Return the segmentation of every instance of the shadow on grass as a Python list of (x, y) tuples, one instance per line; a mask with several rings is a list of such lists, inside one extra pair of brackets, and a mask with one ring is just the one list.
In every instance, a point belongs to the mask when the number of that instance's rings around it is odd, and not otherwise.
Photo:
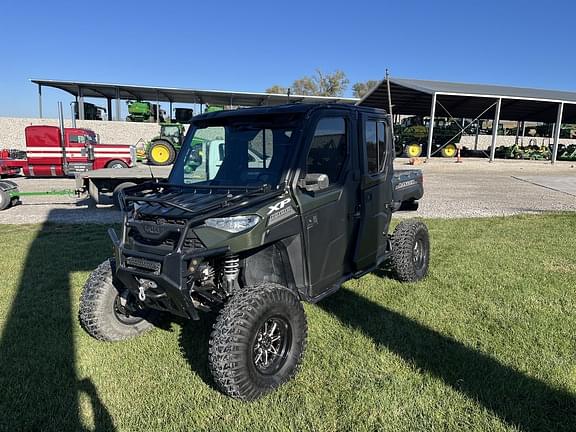
[[(0, 430), (13, 431), (80, 431), (84, 429), (80, 418), (79, 395), (84, 394), (92, 407), (94, 431), (110, 431), (115, 429), (111, 416), (99, 398), (97, 390), (90, 379), (79, 379), (76, 369), (74, 331), (76, 324), (77, 299), (71, 296), (71, 274), (78, 271), (92, 271), (111, 250), (105, 234), (105, 227), (86, 227), (45, 224), (31, 244), (23, 267), (19, 284), (4, 326), (0, 343)], [(65, 217), (65, 214), (50, 214), (54, 217)], [(56, 210), (51, 213), (66, 213), (66, 210)]]
[(501, 363), (489, 356), (466, 346), (455, 340), (439, 333), (397, 313), (383, 307), (346, 289), (341, 289), (338, 293), (318, 304), (321, 308), (337, 317), (342, 323), (358, 329), (382, 346), (404, 359), (408, 363), (440, 379), (453, 388), (481, 404), (507, 423), (514, 425), (525, 431), (576, 431), (576, 399), (573, 394), (553, 388), (538, 380), (527, 376)]
[(216, 388), (208, 367), (208, 360), (209, 338), (212, 330), (212, 326), (216, 319), (216, 314), (212, 313), (204, 313), (199, 321), (186, 320), (181, 322), (181, 329), (179, 337), (179, 343), (182, 354), (189, 364), (191, 368), (202, 380), (206, 384), (215, 390)]

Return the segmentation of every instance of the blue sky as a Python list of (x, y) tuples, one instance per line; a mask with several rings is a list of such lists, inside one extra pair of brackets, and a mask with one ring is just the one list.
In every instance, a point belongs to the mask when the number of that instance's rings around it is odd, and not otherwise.
[[(576, 91), (575, 20), (576, 6), (573, 2), (467, 1), (367, 1), (350, 2), (295, 0), (288, 2), (262, 1), (173, 1), (158, 8), (152, 5), (161, 3), (99, 0), (95, 2), (29, 1), (4, 1), (0, 15), (0, 116), (37, 116), (36, 87), (28, 82), (29, 78), (59, 79), (228, 90), (261, 91), (273, 84), (290, 85), (294, 79), (320, 68), (326, 72), (341, 68), (352, 82), (383, 78), (386, 67), (397, 77), (503, 84)], [(68, 103), (71, 99), (62, 91), (45, 89), (45, 115), (55, 117), (57, 100)]]

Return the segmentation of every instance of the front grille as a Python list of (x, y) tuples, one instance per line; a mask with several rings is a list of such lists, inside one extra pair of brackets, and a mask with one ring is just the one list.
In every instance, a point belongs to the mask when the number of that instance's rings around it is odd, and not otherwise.
[(130, 267), (151, 272), (156, 275), (160, 274), (161, 267), (160, 263), (141, 258), (135, 257), (126, 257), (126, 263), (128, 267)]
[(187, 220), (179, 218), (171, 218), (161, 217), (153, 215), (144, 214), (137, 212), (135, 216), (135, 220), (141, 221), (154, 222), (157, 224), (165, 224), (165, 223), (177, 225), (181, 225), (182, 226), (187, 224)]
[[(135, 243), (146, 246), (168, 248), (173, 250), (176, 246), (180, 236), (175, 232), (162, 240), (157, 240), (149, 238), (143, 236), (135, 230), (132, 230), (130, 236)], [(187, 250), (204, 249), (205, 246), (192, 230), (188, 234), (184, 242), (184, 249)]]

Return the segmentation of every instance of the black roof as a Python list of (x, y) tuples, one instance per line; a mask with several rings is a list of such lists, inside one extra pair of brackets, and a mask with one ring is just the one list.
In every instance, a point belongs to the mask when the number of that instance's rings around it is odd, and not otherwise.
[[(558, 103), (565, 102), (563, 123), (576, 122), (576, 93), (553, 90), (548, 90), (481, 84), (472, 84), (412, 79), (390, 78), (390, 91), (394, 114), (417, 115), (430, 115), (432, 96), (437, 93), (437, 100), (442, 106), (438, 105), (436, 109), (436, 116), (445, 117), (449, 114), (456, 118), (475, 118), (484, 112), (480, 118), (490, 119), (494, 117), (495, 107), (490, 108), (498, 98), (502, 98), (501, 115), (501, 120), (519, 120), (545, 122), (556, 122)], [(364, 106), (388, 108), (387, 82), (383, 79), (376, 88), (362, 99), (358, 104)]]
[(235, 116), (254, 116), (280, 114), (292, 114), (307, 113), (319, 109), (348, 110), (370, 112), (378, 113), (380, 115), (385, 115), (386, 111), (382, 109), (348, 104), (336, 104), (320, 103), (316, 104), (306, 103), (296, 103), (280, 105), (253, 107), (236, 110), (226, 110), (210, 112), (195, 116), (193, 122), (200, 122), (224, 117)]
[(253, 106), (284, 104), (288, 101), (293, 102), (316, 103), (356, 103), (359, 99), (353, 98), (313, 96), (291, 94), (288, 98), (287, 94), (272, 94), (260, 92), (227, 91), (166, 87), (159, 87), (125, 84), (54, 80), (36, 79), (30, 79), (32, 83), (47, 87), (56, 88), (67, 92), (74, 96), (79, 96), (81, 90), (83, 97), (106, 98), (115, 99), (118, 91), (121, 100), (136, 100), (184, 103), (196, 103), (216, 105)]

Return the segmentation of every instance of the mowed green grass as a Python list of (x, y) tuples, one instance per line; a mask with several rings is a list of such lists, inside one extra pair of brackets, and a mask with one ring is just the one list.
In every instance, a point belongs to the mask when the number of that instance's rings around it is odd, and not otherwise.
[(468, 220), (428, 221), (432, 246), (430, 276), (418, 284), (402, 284), (386, 278), (386, 274), (372, 274), (346, 284), (338, 293), (317, 305), (305, 305), (309, 324), (308, 350), (298, 378), (258, 402), (242, 404), (215, 391), (207, 370), (207, 343), (211, 318), (156, 330), (140, 338), (122, 343), (100, 343), (83, 332), (77, 322), (78, 297), (89, 272), (112, 251), (104, 226), (4, 226), (0, 232), (2, 251), (0, 302), (0, 431), (67, 430), (173, 431), (284, 430), (363, 431), (386, 430), (395, 431), (438, 430), (505, 431), (576, 430), (576, 218), (573, 214)]

